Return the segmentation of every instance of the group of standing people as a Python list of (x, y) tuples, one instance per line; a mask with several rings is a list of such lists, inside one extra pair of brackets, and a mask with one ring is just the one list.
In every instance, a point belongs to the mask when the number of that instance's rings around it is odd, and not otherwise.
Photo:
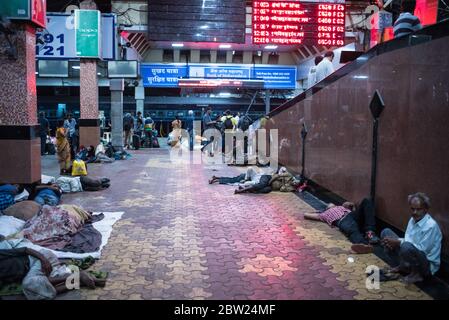
[(144, 117), (139, 110), (135, 119), (131, 113), (126, 113), (123, 119), (124, 141), (124, 147), (129, 149), (133, 144), (132, 137), (137, 135), (139, 142), (145, 139), (146, 143), (149, 147), (152, 147), (152, 141), (155, 136), (157, 136), (157, 131), (155, 131), (155, 123), (148, 113)]

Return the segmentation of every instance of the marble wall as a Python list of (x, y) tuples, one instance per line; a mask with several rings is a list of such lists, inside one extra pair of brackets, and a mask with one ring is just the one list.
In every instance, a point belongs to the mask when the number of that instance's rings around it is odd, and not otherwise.
[(449, 60), (445, 54), (438, 54), (449, 50), (449, 41), (446, 37), (422, 44), (385, 53), (373, 58), (359, 68), (307, 98), (273, 116), (268, 126), (279, 129), (280, 162), (296, 172), (301, 172), (301, 126), (304, 121), (309, 131), (306, 142), (306, 176), (345, 199), (357, 202), (370, 194), (372, 135), (373, 122), (369, 107), (374, 91), (379, 90), (386, 106), (380, 118), (379, 128), (376, 200), (378, 217), (394, 226), (404, 230), (410, 217), (406, 195), (419, 191), (427, 193), (432, 199), (431, 213), (441, 226), (444, 236), (444, 255), (449, 257), (449, 198), (446, 191), (449, 181)]

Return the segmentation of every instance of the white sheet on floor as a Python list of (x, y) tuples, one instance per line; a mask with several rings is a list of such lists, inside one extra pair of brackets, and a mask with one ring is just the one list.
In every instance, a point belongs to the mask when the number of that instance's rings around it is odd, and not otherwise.
[[(124, 212), (103, 212), (104, 218), (100, 221), (93, 223), (94, 228), (100, 232), (102, 236), (102, 242), (99, 251), (88, 253), (82, 253), (64, 252), (50, 249), (35, 245), (32, 245), (31, 249), (32, 248), (36, 250), (43, 249), (48, 250), (54, 253), (58, 258), (65, 259), (83, 259), (90, 256), (96, 259), (100, 258), (103, 247), (107, 244), (113, 229), (113, 225), (119, 220), (120, 220)], [(94, 212), (94, 214), (99, 214), (99, 212)]]

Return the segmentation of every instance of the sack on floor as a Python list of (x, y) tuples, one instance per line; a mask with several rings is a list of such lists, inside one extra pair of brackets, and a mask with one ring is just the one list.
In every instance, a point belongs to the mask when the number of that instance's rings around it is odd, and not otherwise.
[(24, 221), (27, 221), (34, 217), (34, 216), (38, 214), (41, 209), (41, 205), (34, 201), (27, 200), (15, 204), (9, 207), (3, 211), (4, 215), (7, 216), (11, 216)]
[(72, 170), (72, 176), (86, 176), (87, 174), (87, 170), (85, 162), (81, 160), (75, 160), (73, 161)]

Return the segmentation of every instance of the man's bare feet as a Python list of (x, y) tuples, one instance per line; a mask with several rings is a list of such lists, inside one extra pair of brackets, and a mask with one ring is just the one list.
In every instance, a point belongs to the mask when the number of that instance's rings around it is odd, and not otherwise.
[(410, 274), (406, 276), (401, 279), (401, 282), (403, 282), (407, 284), (413, 284), (418, 282), (422, 282), (424, 280), (422, 276), (418, 273), (414, 272), (416, 273), (410, 273)]
[(209, 184), (211, 184), (215, 183), (218, 179), (217, 177), (213, 176), (212, 177), (209, 181)]

